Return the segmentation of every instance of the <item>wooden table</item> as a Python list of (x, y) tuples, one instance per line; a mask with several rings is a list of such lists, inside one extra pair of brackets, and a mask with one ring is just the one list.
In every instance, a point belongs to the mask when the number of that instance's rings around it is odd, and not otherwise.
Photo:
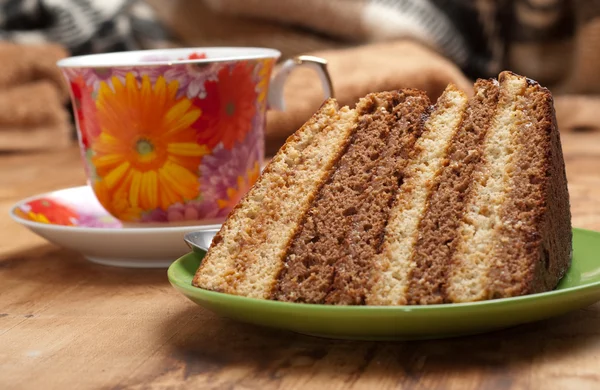
[[(10, 220), (7, 215), (10, 206), (19, 199), (41, 192), (82, 184), (84, 180), (77, 149), (65, 152), (0, 156), (0, 366), (0, 389), (164, 388), (231, 389), (343, 389), (366, 388), (455, 389), (600, 389), (600, 303), (555, 319), (485, 335), (438, 341), (378, 343), (326, 340), (251, 326), (220, 318), (196, 306), (170, 287), (164, 270), (133, 270), (103, 267), (86, 262), (79, 254), (53, 246)], [(600, 230), (600, 133), (563, 134), (563, 138), (575, 226)]]

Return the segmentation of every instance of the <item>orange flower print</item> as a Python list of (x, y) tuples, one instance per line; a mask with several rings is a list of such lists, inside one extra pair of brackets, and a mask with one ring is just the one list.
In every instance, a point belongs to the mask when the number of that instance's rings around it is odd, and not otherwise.
[(197, 129), (197, 138), (199, 143), (205, 144), (212, 149), (221, 142), (227, 150), (231, 150), (236, 142), (241, 142), (252, 127), (252, 119), (256, 111), (256, 101), (257, 97), (256, 86), (252, 78), (252, 68), (244, 62), (237, 62), (234, 66), (224, 66), (218, 73), (218, 81), (209, 81), (205, 82), (206, 97), (202, 99), (196, 97), (195, 104), (202, 109), (203, 116), (192, 126)]
[(78, 217), (77, 212), (68, 207), (48, 198), (42, 198), (31, 201), (17, 209), (17, 214), (22, 218), (41, 223), (50, 224), (69, 226), (73, 226)]
[(167, 83), (161, 75), (152, 86), (148, 76), (143, 76), (140, 84), (132, 73), (128, 73), (123, 83), (117, 76), (112, 78), (112, 90), (106, 82), (101, 82), (96, 103), (101, 133), (93, 144), (94, 155), (92, 161), (100, 180), (94, 183), (96, 194), (105, 208), (120, 219), (133, 221), (138, 220), (142, 210), (167, 209), (171, 204), (197, 198), (199, 194), (198, 168), (203, 156), (209, 152), (207, 148), (196, 143), (196, 130), (190, 126), (199, 119), (202, 113), (187, 97), (176, 98), (178, 85), (176, 81)]
[(144, 211), (138, 206), (132, 206), (127, 197), (120, 193), (112, 194), (110, 190), (107, 187), (105, 182), (101, 180), (96, 180), (93, 184), (94, 193), (99, 201), (112, 215), (116, 216), (120, 219), (127, 221), (135, 221), (139, 219), (141, 214)]
[(219, 209), (226, 209), (230, 210), (234, 208), (241, 199), (249, 190), (254, 184), (258, 178), (260, 174), (260, 167), (257, 160), (252, 167), (247, 171), (245, 176), (238, 176), (237, 181), (237, 188), (227, 188), (227, 199), (218, 199), (217, 202)]
[(259, 104), (263, 105), (266, 104), (268, 89), (270, 80), (270, 76), (273, 66), (274, 60), (270, 59), (265, 60), (261, 61), (257, 64), (258, 68), (258, 84), (257, 82), (258, 100)]

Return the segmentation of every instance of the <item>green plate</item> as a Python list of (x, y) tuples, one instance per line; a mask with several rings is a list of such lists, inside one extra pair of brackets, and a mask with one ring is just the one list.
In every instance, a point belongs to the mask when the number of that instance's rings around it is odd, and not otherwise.
[(368, 340), (419, 339), (441, 338), (486, 332), (544, 319), (589, 306), (600, 299), (600, 233), (581, 229), (573, 229), (574, 249), (572, 266), (555, 291), (519, 297), (470, 303), (418, 306), (337, 306), (289, 303), (248, 298), (209, 291), (191, 286), (191, 281), (203, 257), (203, 253), (193, 252), (175, 261), (168, 270), (169, 280), (175, 288), (197, 304), (225, 317), (249, 323), (307, 334), (331, 338)]

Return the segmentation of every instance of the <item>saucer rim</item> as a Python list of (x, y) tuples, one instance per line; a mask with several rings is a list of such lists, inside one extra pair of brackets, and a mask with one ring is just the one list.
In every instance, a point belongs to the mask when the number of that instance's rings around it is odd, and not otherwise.
[(134, 234), (154, 232), (159, 232), (167, 230), (174, 232), (188, 233), (192, 228), (196, 231), (219, 229), (222, 224), (199, 225), (171, 226), (128, 227), (124, 226), (116, 228), (112, 227), (91, 227), (73, 226), (59, 225), (55, 224), (38, 222), (25, 219), (17, 215), (16, 210), (24, 204), (59, 192), (72, 190), (89, 187), (85, 185), (64, 188), (46, 192), (24, 198), (18, 201), (11, 206), (8, 211), (9, 216), (16, 222), (27, 227), (39, 229), (43, 229), (69, 231), (75, 231), (83, 233), (103, 233), (119, 231), (119, 233)]

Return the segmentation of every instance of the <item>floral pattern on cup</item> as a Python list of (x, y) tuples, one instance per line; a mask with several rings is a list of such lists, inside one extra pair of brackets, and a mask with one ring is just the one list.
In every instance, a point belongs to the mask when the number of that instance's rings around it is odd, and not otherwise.
[[(72, 68), (65, 70), (64, 74), (70, 84), (74, 109), (86, 171), (98, 200), (107, 211), (123, 222), (174, 222), (203, 219), (224, 218), (257, 179), (264, 153), (263, 137), (266, 95), (274, 59), (257, 59), (226, 62), (196, 63), (130, 67), (126, 69)], [(191, 59), (203, 57), (196, 52)]]

